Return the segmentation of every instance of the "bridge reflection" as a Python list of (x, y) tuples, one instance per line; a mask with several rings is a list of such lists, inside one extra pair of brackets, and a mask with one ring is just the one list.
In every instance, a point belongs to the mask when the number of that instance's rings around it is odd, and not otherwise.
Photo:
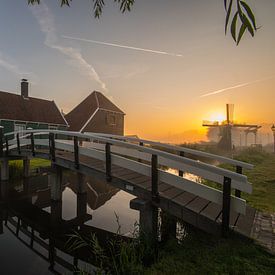
[(14, 184), (7, 182), (0, 182), (0, 234), (3, 234), (5, 230), (9, 231), (22, 243), (40, 257), (49, 262), (49, 270), (56, 274), (64, 274), (64, 272), (77, 272), (80, 267), (90, 270), (95, 270), (94, 266), (88, 263), (88, 256), (92, 256), (85, 247), (76, 251), (69, 250), (67, 244), (69, 236), (72, 232), (86, 236), (95, 233), (100, 243), (104, 246), (108, 240), (117, 236), (116, 234), (85, 224), (92, 219), (92, 215), (87, 213), (87, 206), (94, 210), (101, 206), (119, 191), (118, 190), (106, 184), (100, 183), (89, 177), (79, 177), (79, 175), (71, 173), (63, 177), (62, 190), (69, 188), (75, 193), (77, 198), (76, 209), (76, 217), (66, 220), (62, 217), (62, 200), (51, 200), (51, 177), (47, 175), (42, 177), (25, 179)]

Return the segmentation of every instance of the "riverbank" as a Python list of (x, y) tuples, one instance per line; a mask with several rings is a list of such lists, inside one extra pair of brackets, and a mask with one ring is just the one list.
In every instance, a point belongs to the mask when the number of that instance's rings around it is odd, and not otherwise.
[[(232, 236), (228, 239), (220, 239), (194, 229), (188, 228), (188, 235), (181, 243), (171, 240), (160, 249), (158, 261), (152, 266), (144, 271), (147, 274), (243, 274), (275, 274), (275, 256), (271, 254), (252, 240), (247, 240), (237, 236)], [(248, 204), (260, 211), (274, 213), (275, 211), (275, 155), (251, 148), (240, 152), (233, 157), (237, 159), (254, 164), (255, 166), (253, 170), (246, 170), (244, 173), (253, 185), (253, 194), (242, 196), (247, 200)]]

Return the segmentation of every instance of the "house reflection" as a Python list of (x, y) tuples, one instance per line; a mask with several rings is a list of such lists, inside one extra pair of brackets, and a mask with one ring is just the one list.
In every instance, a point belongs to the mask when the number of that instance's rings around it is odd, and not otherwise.
[(76, 233), (87, 236), (94, 232), (102, 246), (111, 238), (117, 237), (117, 235), (107, 231), (84, 224), (92, 219), (92, 215), (87, 214), (87, 206), (94, 210), (101, 206), (119, 191), (119, 190), (112, 187), (104, 183), (96, 181), (89, 177), (79, 177), (79, 175), (71, 173), (63, 177), (63, 189), (68, 188), (72, 190), (77, 197), (76, 210), (76, 217), (69, 220), (62, 219), (62, 201), (55, 201), (51, 199), (50, 181), (51, 177), (47, 175), (40, 177), (30, 178), (14, 184), (7, 182), (0, 182), (0, 234), (3, 234), (5, 230), (9, 231), (22, 243), (34, 252), (40, 257), (49, 262), (49, 270), (56, 274), (62, 274), (68, 271), (76, 271), (82, 267), (91, 271), (95, 269), (92, 265), (87, 263), (89, 254), (86, 247), (76, 251), (68, 249), (67, 243), (69, 238), (69, 234)]

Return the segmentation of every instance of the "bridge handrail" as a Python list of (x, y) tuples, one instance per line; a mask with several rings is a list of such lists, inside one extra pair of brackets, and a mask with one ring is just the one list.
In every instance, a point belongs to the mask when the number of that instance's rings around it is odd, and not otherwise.
[[(210, 153), (197, 150), (184, 147), (176, 145), (174, 145), (143, 139), (141, 139), (133, 137), (128, 137), (116, 135), (105, 134), (97, 133), (93, 133), (93, 135), (98, 135), (100, 136), (114, 138), (122, 141), (126, 141), (142, 143), (150, 145), (157, 146), (167, 149), (173, 150), (178, 152), (178, 153), (182, 152), (191, 154), (196, 156), (209, 158), (210, 159), (216, 160), (220, 162), (229, 164), (242, 167), (242, 168), (249, 169), (253, 169), (254, 165), (241, 161), (232, 159), (227, 157), (217, 155)], [(90, 133), (86, 133), (84, 134), (88, 134)]]
[[(144, 146), (129, 143), (125, 143), (124, 141), (117, 140), (110, 138), (97, 135), (89, 134), (85, 134), (77, 132), (73, 132), (57, 130), (24, 130), (23, 133), (46, 134), (50, 133), (68, 136), (73, 137), (75, 136), (80, 138), (100, 141), (102, 142), (120, 146), (124, 147), (133, 148), (153, 155), (157, 155), (176, 161), (189, 165), (196, 167), (199, 167), (206, 170), (217, 174), (223, 176), (233, 179), (238, 180), (242, 182), (247, 183), (247, 176), (233, 172), (226, 169), (214, 166), (203, 162), (180, 156), (163, 151)], [(5, 136), (13, 135), (17, 133), (17, 132), (6, 133)]]

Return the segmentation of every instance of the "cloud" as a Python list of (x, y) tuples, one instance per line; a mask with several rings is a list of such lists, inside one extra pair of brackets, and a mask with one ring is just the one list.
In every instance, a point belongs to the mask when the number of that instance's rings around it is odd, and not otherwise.
[(0, 66), (7, 70), (8, 71), (23, 78), (23, 77), (28, 75), (34, 76), (34, 73), (21, 70), (19, 66), (19, 65), (14, 62), (10, 60), (10, 58), (6, 56), (2, 53), (0, 51)]
[(44, 44), (49, 47), (58, 51), (71, 59), (73, 65), (81, 69), (82, 73), (88, 76), (92, 80), (97, 82), (104, 91), (107, 91), (106, 85), (104, 81), (100, 77), (93, 66), (86, 61), (79, 50), (71, 47), (65, 47), (59, 44), (58, 43), (53, 15), (45, 3), (41, 2), (40, 5), (31, 6), (30, 8), (34, 16), (38, 22), (41, 30), (46, 36)]
[(119, 44), (112, 43), (100, 41), (94, 40), (86, 39), (75, 37), (63, 35), (61, 36), (66, 39), (75, 40), (91, 43), (102, 45), (115, 47), (127, 49), (138, 51), (146, 52), (156, 54), (167, 55), (177, 57), (183, 57), (183, 55), (164, 51), (150, 49), (137, 47), (130, 46)]
[(222, 93), (239, 88), (254, 84), (260, 82), (261, 82), (275, 78), (275, 75), (267, 77), (264, 78), (249, 82), (243, 83), (233, 86), (232, 86), (225, 88), (210, 92), (204, 94), (198, 97), (201, 97), (199, 98), (206, 97)]

